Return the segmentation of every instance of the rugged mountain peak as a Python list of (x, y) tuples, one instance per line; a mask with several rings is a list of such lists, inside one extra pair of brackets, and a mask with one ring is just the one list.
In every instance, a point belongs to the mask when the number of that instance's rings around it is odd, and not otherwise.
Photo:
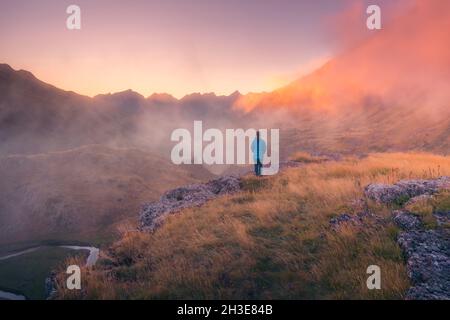
[(118, 98), (122, 98), (130, 99), (128, 98), (142, 99), (146, 99), (140, 94), (130, 89), (126, 90), (113, 93), (101, 94), (95, 96), (94, 98)]
[(0, 74), (7, 74), (12, 76), (12, 75), (23, 78), (23, 79), (27, 79), (40, 82), (40, 80), (39, 80), (30, 72), (22, 69), (18, 70), (13, 69), (10, 65), (6, 64), (0, 64)]
[(154, 102), (162, 104), (175, 103), (179, 101), (176, 98), (170, 94), (166, 93), (154, 93), (148, 97), (147, 98), (148, 101)]
[(0, 63), (0, 72), (13, 72), (14, 70), (10, 65), (2, 63)]

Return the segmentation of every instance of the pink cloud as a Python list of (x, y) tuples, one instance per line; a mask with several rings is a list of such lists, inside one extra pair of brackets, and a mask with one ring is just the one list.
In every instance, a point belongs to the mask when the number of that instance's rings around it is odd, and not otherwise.
[(350, 6), (349, 10), (339, 15), (334, 21), (341, 21), (340, 30), (336, 33), (341, 44), (347, 48), (344, 53), (336, 57), (317, 71), (287, 86), (268, 94), (245, 96), (237, 103), (237, 107), (251, 109), (258, 106), (273, 107), (287, 107), (301, 109), (317, 109), (338, 110), (344, 108), (361, 106), (367, 97), (378, 97), (388, 104), (427, 109), (431, 105), (435, 108), (444, 107), (450, 100), (450, 47), (448, 43), (448, 32), (450, 28), (450, 1), (442, 0), (416, 0), (414, 5), (405, 10), (400, 6), (395, 10), (403, 10), (391, 15), (397, 17), (383, 24), (383, 30), (373, 31), (371, 35), (363, 40), (361, 34), (355, 30), (355, 20), (361, 10), (360, 5)]

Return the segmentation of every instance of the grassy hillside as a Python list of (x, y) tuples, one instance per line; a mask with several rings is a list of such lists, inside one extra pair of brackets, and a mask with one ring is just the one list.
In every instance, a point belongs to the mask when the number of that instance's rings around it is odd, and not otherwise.
[[(392, 183), (405, 178), (430, 178), (450, 174), (450, 158), (428, 154), (396, 154), (373, 154), (363, 159), (347, 158), (337, 162), (321, 162), (308, 158), (304, 166), (286, 169), (276, 176), (263, 178), (245, 177), (242, 184), (243, 192), (214, 200), (199, 208), (188, 209), (178, 214), (170, 216), (162, 227), (152, 234), (133, 231), (124, 233), (121, 240), (113, 244), (94, 269), (84, 270), (83, 293), (67, 291), (60, 287), (59, 298), (119, 299), (162, 298), (223, 298), (350, 299), (401, 299), (410, 286), (402, 253), (395, 240), (398, 230), (393, 223), (389, 208), (376, 204), (363, 197), (363, 187), (372, 182)], [(364, 227), (348, 226), (336, 232), (330, 227), (329, 220), (342, 213), (355, 213), (367, 211), (377, 214), (381, 220), (368, 220)], [(380, 265), (382, 272), (382, 290), (368, 290), (366, 286), (366, 268), (372, 264)], [(301, 155), (298, 158), (301, 162), (305, 157)], [(448, 201), (448, 197), (441, 197), (443, 201)]]
[(53, 240), (103, 242), (109, 238), (116, 222), (131, 218), (136, 221), (136, 213), (144, 201), (156, 200), (162, 192), (179, 185), (193, 182), (210, 177), (206, 170), (194, 167), (178, 167), (169, 163), (164, 159), (153, 154), (137, 149), (112, 148), (98, 145), (91, 145), (70, 150), (33, 155), (20, 155), (0, 157), (0, 244), (12, 249), (11, 243), (23, 242), (23, 247), (33, 242)]

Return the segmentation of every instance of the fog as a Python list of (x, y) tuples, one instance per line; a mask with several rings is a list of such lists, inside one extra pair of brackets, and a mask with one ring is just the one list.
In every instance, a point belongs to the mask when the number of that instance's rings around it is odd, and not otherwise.
[(280, 152), (282, 162), (293, 152), (304, 151), (319, 154), (341, 154), (358, 155), (373, 152), (420, 150), (447, 154), (450, 147), (450, 48), (447, 40), (450, 27), (450, 2), (437, 0), (417, 1), (406, 10), (399, 6), (396, 14), (383, 25), (383, 29), (363, 37), (355, 36), (343, 23), (334, 41), (340, 43), (341, 53), (315, 72), (273, 92), (242, 95), (237, 92), (229, 96), (217, 96), (213, 94), (192, 94), (178, 100), (165, 94), (144, 97), (130, 90), (91, 98), (64, 91), (42, 82), (26, 71), (13, 71), (6, 65), (0, 65), (0, 221), (3, 241), (57, 238), (61, 232), (78, 234), (82, 231), (104, 229), (122, 218), (137, 217), (141, 203), (155, 199), (169, 188), (210, 178), (215, 174), (233, 171), (231, 167), (173, 166), (170, 160), (170, 151), (175, 143), (170, 141), (171, 132), (178, 128), (192, 129), (194, 120), (201, 120), (205, 128), (231, 129), (266, 128), (280, 129)]

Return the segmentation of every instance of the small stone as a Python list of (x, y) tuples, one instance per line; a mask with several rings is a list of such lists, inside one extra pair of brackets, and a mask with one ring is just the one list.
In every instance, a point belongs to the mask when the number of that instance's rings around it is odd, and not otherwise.
[(365, 194), (368, 198), (380, 203), (389, 204), (405, 200), (408, 200), (415, 197), (423, 195), (431, 195), (443, 189), (446, 189), (450, 187), (450, 177), (442, 177), (432, 180), (403, 180), (393, 185), (383, 184), (369, 184), (365, 189)]
[(331, 227), (334, 231), (338, 231), (343, 225), (351, 225), (356, 226), (361, 225), (363, 217), (359, 215), (352, 215), (347, 213), (343, 213), (339, 215), (329, 220), (331, 221), (329, 222)]

